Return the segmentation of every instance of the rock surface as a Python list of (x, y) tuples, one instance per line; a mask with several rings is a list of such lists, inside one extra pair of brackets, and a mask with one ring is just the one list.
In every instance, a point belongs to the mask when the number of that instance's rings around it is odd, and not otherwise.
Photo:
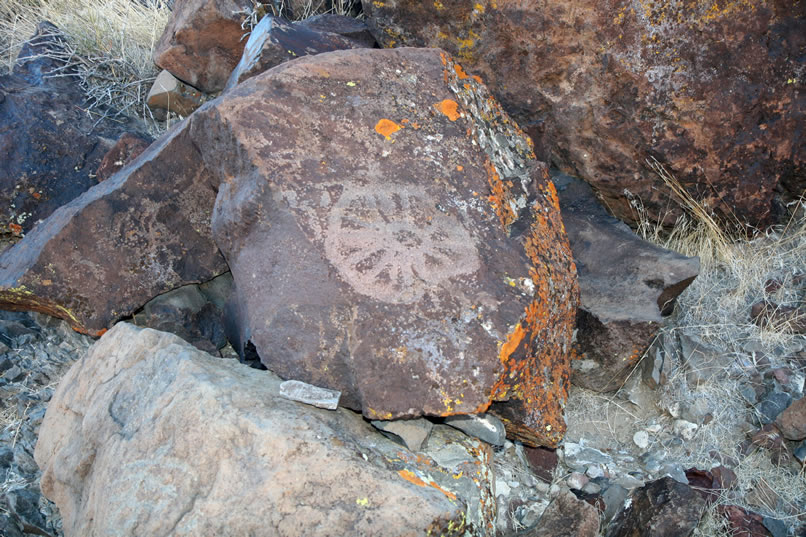
[(56, 211), (20, 242), (0, 254), (0, 308), (35, 310), (65, 319), (79, 332), (99, 335), (116, 320), (133, 313), (153, 297), (185, 284), (207, 281), (227, 270), (225, 262), (212, 239), (210, 221), (217, 188), (205, 170), (199, 152), (189, 138), (189, 123), (182, 123), (161, 138), (126, 168)]
[(163, 70), (156, 78), (148, 94), (146, 102), (149, 107), (160, 116), (167, 117), (168, 112), (173, 112), (184, 118), (201, 106), (203, 94), (198, 90), (184, 83), (179, 80), (167, 70)]
[(789, 440), (796, 441), (806, 439), (806, 398), (802, 398), (795, 401), (778, 416), (775, 422), (781, 431), (784, 437)]
[(596, 508), (577, 498), (569, 492), (565, 492), (554, 498), (540, 519), (536, 527), (524, 535), (530, 537), (542, 537), (546, 536), (559, 537), (596, 537), (599, 533), (599, 514)]
[(225, 90), (229, 90), (245, 80), (263, 72), (275, 66), (298, 57), (351, 48), (368, 48), (364, 41), (352, 39), (339, 34), (323, 31), (314, 26), (295, 24), (278, 17), (267, 15), (253, 29), (245, 46), (242, 57), (230, 76), (225, 86)]
[[(490, 481), (478, 471), (489, 471), (490, 453), (481, 449), (482, 464), (466, 450), (480, 448), (480, 442), (456, 437), (438, 444), (433, 458), (419, 458), (380, 437), (360, 417), (348, 411), (329, 412), (285, 400), (278, 395), (280, 381), (268, 372), (259, 373), (236, 362), (212, 358), (172, 335), (121, 323), (111, 330), (67, 374), (50, 403), (36, 450), (36, 459), (43, 469), (42, 491), (60, 506), (66, 537), (113, 533), (117, 535), (321, 535), (460, 535), (466, 530), (484, 534), (483, 521), (465, 512), (465, 503), (481, 506), (478, 486)], [(476, 495), (475, 503), (440, 485), (462, 471)], [(258, 517), (250, 505), (261, 505)]]
[(313, 16), (298, 22), (297, 24), (313, 31), (333, 33), (343, 36), (363, 45), (367, 48), (376, 48), (378, 45), (369, 28), (365, 21), (357, 18), (342, 15), (332, 14), (322, 14)]
[(374, 420), (484, 412), (496, 400), (491, 411), (504, 420), (509, 434), (531, 444), (555, 445), (563, 435), (562, 405), (566, 395), (570, 339), (577, 300), (575, 271), (561, 222), (556, 194), (545, 167), (535, 161), (528, 141), (477, 81), (441, 51), (416, 49), (383, 50), (358, 49), (298, 58), (242, 83), (193, 117), (193, 139), (205, 152), (206, 165), (221, 181), (213, 222), (214, 235), (231, 268), (238, 292), (240, 347), (251, 341), (265, 365), (281, 376), (341, 391), (343, 404)]
[(64, 53), (59, 30), (49, 23), (40, 23), (36, 34), (23, 48), (11, 74), (0, 77), (0, 238), (19, 237), (28, 233), (36, 223), (98, 183), (96, 171), (105, 155), (122, 133), (139, 129), (134, 123), (126, 120), (100, 119), (83, 109), (86, 98), (77, 78), (60, 62), (39, 55)]
[(147, 149), (152, 141), (130, 133), (124, 133), (110, 150), (106, 154), (103, 158), (96, 172), (96, 178), (99, 182), (107, 179), (117, 172)]
[(243, 24), (254, 4), (249, 0), (176, 0), (173, 7), (172, 16), (154, 50), (153, 58), (156, 65), (168, 71), (178, 79), (207, 93), (211, 93), (222, 90), (233, 69), (238, 63), (245, 45), (244, 36), (249, 32)]
[(678, 212), (663, 181), (644, 162), (655, 157), (698, 199), (728, 219), (758, 226), (770, 223), (776, 216), (775, 197), (790, 199), (801, 195), (806, 185), (806, 149), (799, 128), (805, 119), (803, 7), (780, 2), (658, 3), (635, 5), (625, 0), (606, 5), (584, 1), (484, 0), (478, 2), (397, 0), (361, 2), (376, 39), (384, 46), (436, 46), (456, 55), (468, 70), (479, 74), (518, 123), (537, 138), (554, 142), (541, 157), (594, 184), (612, 211), (622, 220), (636, 217), (630, 201), (638, 197), (651, 216), (672, 225)]
[(553, 178), (558, 190), (563, 219), (578, 272), (581, 304), (577, 314), (577, 358), (572, 363), (572, 383), (598, 391), (612, 391), (620, 388), (657, 333), (664, 316), (671, 313), (677, 296), (692, 282), (699, 272), (699, 261), (659, 247), (641, 239), (624, 224), (609, 215), (597, 200), (589, 186), (582, 181), (564, 174), (554, 173)]

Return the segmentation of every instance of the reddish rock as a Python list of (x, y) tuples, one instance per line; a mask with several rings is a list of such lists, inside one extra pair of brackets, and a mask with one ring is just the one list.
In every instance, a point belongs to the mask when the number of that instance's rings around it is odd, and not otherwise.
[(227, 81), (225, 90), (229, 90), (236, 85), (275, 66), (298, 57), (319, 54), (325, 52), (354, 48), (368, 48), (363, 42), (334, 33), (326, 32), (299, 24), (293, 24), (281, 18), (266, 15), (252, 31), (244, 49), (243, 55)]
[(698, 523), (706, 505), (705, 499), (687, 485), (680, 483), (668, 476), (650, 483), (634, 491), (608, 526), (605, 535), (609, 537), (686, 537), (692, 534)]
[(806, 439), (806, 398), (802, 398), (795, 401), (778, 416), (775, 423), (779, 428), (784, 437), (789, 440), (796, 441)]
[(737, 477), (733, 471), (723, 466), (718, 466), (709, 471), (692, 468), (685, 471), (685, 474), (690, 486), (703, 497), (708, 505), (714, 502), (724, 490), (730, 488), (735, 484)]
[(138, 156), (150, 145), (151, 141), (130, 133), (124, 133), (118, 140), (116, 144), (109, 150), (102, 160), (96, 172), (96, 178), (99, 182), (107, 179), (113, 175)]
[(167, 70), (178, 79), (207, 93), (221, 91), (233, 69), (238, 63), (245, 45), (248, 28), (242, 25), (253, 6), (252, 0), (176, 0), (173, 6), (172, 16), (155, 48), (153, 57), (156, 65)]
[(727, 520), (731, 533), (732, 537), (773, 537), (763, 525), (763, 517), (755, 513), (749, 512), (738, 506), (732, 505), (718, 506), (719, 513)]
[(524, 447), (524, 452), (528, 463), (535, 475), (544, 481), (550, 483), (553, 481), (554, 471), (558, 464), (559, 458), (555, 450), (542, 447), (533, 448), (529, 447)]
[(565, 430), (561, 409), (567, 396), (569, 353), (577, 295), (575, 270), (561, 220), (556, 192), (545, 167), (534, 160), (528, 140), (478, 82), (441, 51), (430, 49), (373, 50), (357, 49), (310, 56), (285, 63), (237, 86), (209, 108), (194, 113), (194, 141), (205, 150), (206, 163), (222, 180), (213, 221), (215, 240), (228, 260), (238, 290), (239, 346), (252, 342), (265, 365), (282, 376), (343, 392), (342, 403), (373, 419), (476, 413), (490, 409), (506, 423), (508, 434), (529, 444), (557, 445)]
[(578, 271), (581, 304), (577, 314), (577, 358), (572, 363), (572, 383), (598, 391), (612, 391), (620, 388), (654, 338), (664, 316), (671, 313), (677, 296), (694, 280), (699, 270), (699, 261), (659, 247), (641, 239), (624, 224), (609, 215), (597, 200), (590, 187), (581, 180), (562, 174), (554, 174), (553, 179), (558, 189), (563, 219)]
[(546, 536), (559, 537), (596, 537), (599, 533), (599, 511), (584, 501), (577, 499), (572, 493), (566, 492), (556, 497), (548, 506), (539, 520), (537, 526), (523, 535), (527, 537), (542, 537)]
[(0, 255), (0, 309), (39, 311), (65, 319), (78, 331), (94, 335), (102, 334), (116, 320), (131, 314), (153, 297), (185, 284), (209, 280), (228, 269), (211, 236), (210, 220), (217, 187), (203, 167), (201, 157), (189, 137), (189, 123), (184, 122), (158, 140), (125, 169), (56, 211), (23, 239)]
[(806, 149), (800, 128), (806, 120), (806, 97), (803, 75), (806, 40), (804, 6), (783, 2), (743, 3), (647, 3), (637, 7), (625, 0), (615, 2), (503, 0), (421, 2), (417, 0), (362, 1), (367, 21), (382, 46), (438, 46), (458, 56), (468, 70), (480, 75), (509, 112), (536, 139), (553, 141), (552, 161), (565, 170), (594, 184), (611, 210), (621, 219), (635, 219), (631, 198), (639, 198), (651, 216), (672, 224), (680, 210), (663, 181), (645, 164), (648, 158), (655, 157), (698, 199), (728, 219), (764, 226), (776, 218), (774, 198), (796, 198), (806, 189)]
[[(139, 130), (134, 124), (125, 120), (100, 119), (84, 110), (86, 96), (76, 78), (71, 77), (65, 65), (45, 56), (63, 50), (58, 29), (49, 23), (41, 23), (34, 38), (23, 47), (13, 73), (0, 77), (0, 237), (17, 239), (26, 234), (40, 221), (96, 184), (96, 171), (104, 156), (123, 132)], [(48, 75), (57, 69), (62, 76), (54, 78)]]
[(753, 322), (763, 328), (780, 331), (790, 331), (796, 334), (806, 334), (806, 308), (790, 306), (782, 306), (770, 301), (765, 300), (752, 305), (750, 315)]

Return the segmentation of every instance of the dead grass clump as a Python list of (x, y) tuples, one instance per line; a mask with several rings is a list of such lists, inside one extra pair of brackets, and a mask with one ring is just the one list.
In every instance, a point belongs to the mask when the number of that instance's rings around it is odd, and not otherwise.
[(12, 69), (22, 44), (33, 35), (39, 22), (47, 20), (59, 27), (65, 46), (65, 53), (53, 53), (74, 71), (87, 95), (90, 110), (102, 110), (109, 106), (123, 113), (149, 118), (150, 114), (145, 104), (145, 99), (157, 72), (152, 60), (152, 52), (169, 18), (170, 10), (165, 0), (4, 0), (0, 5), (0, 54), (4, 71)]

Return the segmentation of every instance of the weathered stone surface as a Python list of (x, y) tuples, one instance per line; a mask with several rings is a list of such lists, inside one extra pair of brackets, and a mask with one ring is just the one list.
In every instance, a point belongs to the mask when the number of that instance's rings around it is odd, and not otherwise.
[(124, 117), (115, 120), (101, 119), (88, 113), (83, 107), (86, 97), (77, 80), (62, 62), (40, 56), (63, 51), (58, 29), (49, 23), (42, 23), (31, 41), (25, 45), (11, 74), (0, 77), (0, 238), (20, 237), (26, 234), (41, 220), (97, 183), (96, 171), (103, 157), (124, 131), (138, 132), (138, 127)]
[(399, 439), (410, 451), (420, 451), (424, 443), (428, 438), (433, 428), (433, 423), (425, 418), (420, 418), (409, 420), (394, 420), (390, 421), (374, 420), (371, 422), (374, 427)]
[(723, 377), (735, 359), (723, 351), (705, 342), (695, 334), (682, 332), (677, 336), (680, 343), (680, 355), (687, 370), (686, 377), (690, 387), (696, 387), (706, 383), (717, 377)]
[(199, 90), (184, 83), (179, 80), (167, 70), (163, 70), (156, 78), (147, 97), (147, 105), (153, 110), (160, 110), (164, 113), (173, 112), (183, 117), (188, 116), (202, 105), (202, 94)]
[(298, 22), (297, 24), (311, 30), (338, 34), (364, 45), (367, 48), (376, 48), (378, 45), (369, 28), (365, 21), (353, 17), (330, 13), (332, 14), (322, 14), (313, 16)]
[(241, 27), (253, 5), (250, 0), (176, 0), (172, 12), (172, 16), (154, 50), (154, 62), (161, 68), (167, 70), (178, 79), (208, 94), (222, 90), (234, 67), (238, 64), (246, 41), (244, 37), (249, 30)]
[(346, 37), (336, 33), (325, 32), (302, 24), (294, 24), (281, 18), (267, 15), (253, 29), (245, 46), (242, 57), (230, 76), (225, 86), (225, 92), (238, 84), (277, 65), (302, 56), (319, 54), (325, 52), (354, 48), (368, 48), (364, 42)]
[(340, 396), (340, 392), (311, 385), (300, 381), (292, 380), (288, 380), (281, 383), (279, 390), (280, 395), (288, 399), (321, 408), (331, 410), (335, 410), (338, 406)]
[(161, 138), (124, 170), (94, 187), (55, 212), (19, 242), (0, 255), (0, 308), (34, 310), (67, 319), (77, 331), (99, 335), (116, 320), (131, 314), (153, 297), (185, 284), (207, 281), (228, 269), (211, 236), (210, 220), (217, 187), (204, 168), (199, 153), (189, 138), (189, 123), (182, 123)]
[(538, 140), (554, 140), (551, 160), (566, 171), (594, 183), (611, 210), (622, 219), (635, 218), (626, 190), (640, 199), (651, 215), (672, 224), (679, 211), (664, 184), (645, 164), (647, 157), (654, 156), (696, 197), (725, 216), (758, 225), (769, 223), (775, 216), (773, 200), (779, 193), (786, 198), (800, 195), (806, 187), (806, 149), (800, 127), (806, 120), (806, 92), (804, 88), (804, 6), (781, 2), (708, 2), (632, 4), (626, 0), (606, 4), (584, 1), (493, 0), (421, 2), (417, 0), (362, 1), (367, 21), (382, 46), (438, 46), (457, 56), (467, 69), (478, 73), (520, 125)]
[(577, 498), (571, 492), (563, 492), (553, 499), (540, 519), (536, 527), (524, 535), (531, 537), (542, 537), (546, 536), (559, 537), (596, 537), (599, 533), (599, 512), (595, 507)]
[(739, 506), (733, 505), (724, 505), (717, 508), (720, 513), (726, 520), (732, 535), (739, 537), (772, 537), (763, 524), (763, 517), (756, 513), (749, 512)]
[(96, 172), (96, 178), (99, 182), (107, 179), (117, 172), (147, 149), (152, 141), (131, 133), (123, 133), (114, 146), (109, 150), (103, 158)]
[(252, 342), (265, 365), (280, 375), (341, 391), (343, 404), (376, 419), (484, 412), (493, 400), (502, 402), (491, 409), (506, 422), (508, 433), (532, 444), (555, 445), (563, 435), (562, 405), (567, 393), (568, 355), (577, 300), (574, 268), (560, 218), (556, 195), (545, 168), (534, 160), (528, 141), (478, 82), (440, 51), (416, 49), (385, 50), (357, 49), (299, 58), (246, 81), (224, 95), (213, 107), (194, 113), (194, 139), (199, 146), (220, 148), (204, 153), (208, 167), (222, 179), (213, 221), (214, 235), (232, 270), (240, 304), (239, 346)]
[(628, 500), (607, 527), (606, 537), (686, 537), (692, 534), (705, 508), (705, 499), (688, 486), (678, 482), (670, 477), (664, 477), (633, 491)]
[(641, 239), (624, 224), (609, 215), (597, 200), (589, 186), (580, 180), (558, 172), (552, 176), (558, 190), (563, 219), (578, 271), (581, 305), (577, 313), (577, 359), (572, 362), (572, 383), (598, 391), (611, 391), (620, 388), (654, 338), (663, 316), (671, 313), (676, 298), (694, 279), (699, 271), (699, 261), (659, 247)]
[(475, 535), (488, 535), (482, 520), (464, 508), (480, 509), (480, 490), (491, 486), (489, 465), (492, 454), (481, 442), (466, 438), (434, 438), (434, 457), (413, 454), (379, 435), (356, 414), (341, 409), (333, 413), (286, 400), (278, 395), (280, 380), (268, 372), (257, 372), (232, 360), (219, 360), (199, 351), (172, 335), (121, 323), (115, 326), (69, 371), (51, 400), (36, 450), (36, 460), (43, 469), (42, 491), (56, 502), (62, 514), (65, 537), (108, 534), (123, 536), (255, 535), (462, 535), (466, 530)]
[(778, 416), (775, 422), (785, 438), (795, 441), (806, 439), (806, 398), (802, 398), (795, 401), (782, 412)]
[(469, 415), (449, 416), (445, 418), (445, 423), (450, 426), (462, 431), (466, 434), (480, 439), (494, 446), (503, 446), (506, 439), (506, 432), (504, 424), (497, 418), (493, 415), (485, 414), (478, 415), (474, 414)]

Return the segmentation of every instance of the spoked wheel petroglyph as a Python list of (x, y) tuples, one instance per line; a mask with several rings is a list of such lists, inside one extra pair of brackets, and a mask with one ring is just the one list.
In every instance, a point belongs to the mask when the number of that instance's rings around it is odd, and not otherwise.
[(326, 254), (343, 278), (359, 293), (390, 303), (409, 303), (417, 301), (426, 290), (454, 277), (475, 272), (480, 265), (477, 251), (472, 237), (459, 220), (439, 210), (436, 200), (421, 190), (401, 185), (389, 185), (382, 190), (368, 192), (353, 185), (346, 185), (343, 194), (329, 211), (325, 245)]

